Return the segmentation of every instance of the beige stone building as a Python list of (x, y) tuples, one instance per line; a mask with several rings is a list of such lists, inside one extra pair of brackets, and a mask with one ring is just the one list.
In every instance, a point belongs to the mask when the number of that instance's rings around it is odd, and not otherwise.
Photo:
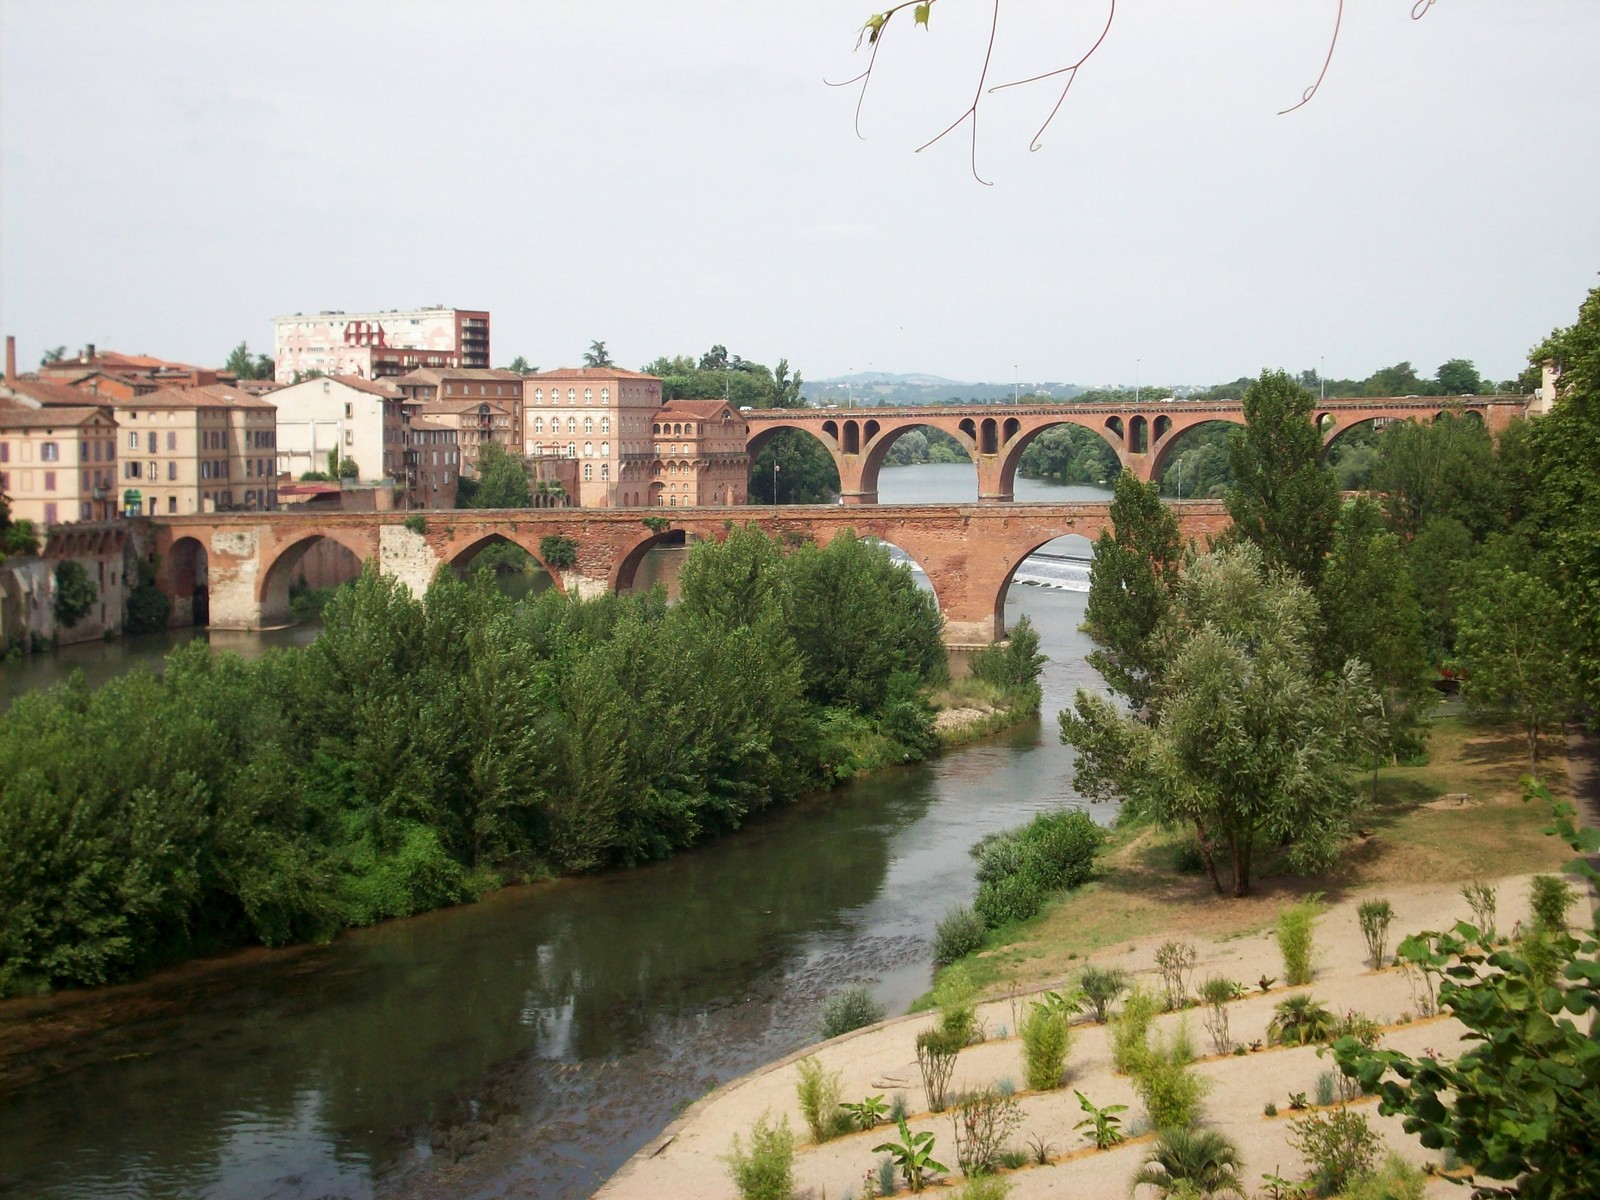
[(104, 521), (117, 514), (117, 427), (111, 408), (92, 405), (37, 407), (11, 396), (0, 399), (0, 490), (10, 498), (12, 518), (30, 520), (41, 532), (47, 526), (83, 521)]
[[(275, 438), (275, 408), (270, 403), (239, 394), (237, 398), (215, 394), (209, 388), (163, 389), (116, 405), (123, 512), (150, 515), (185, 514), (276, 506), (276, 476), (270, 473), (275, 449), (259, 444), (241, 444), (240, 438), (270, 442)], [(270, 472), (264, 479), (257, 473), (265, 462)]]
[(407, 416), (401, 392), (389, 381), (376, 381), (354, 376), (329, 376), (306, 380), (271, 392), (270, 399), (277, 411), (277, 470), (296, 479), (308, 472), (328, 472), (330, 452), (355, 463), (359, 482), (402, 481), (405, 475), (406, 427)]
[(750, 462), (748, 451), (748, 422), (724, 400), (673, 400), (658, 410), (651, 422), (654, 458), (649, 496), (650, 505), (674, 507), (747, 503)]
[(577, 461), (575, 503), (585, 507), (628, 507), (649, 504), (654, 459), (652, 421), (661, 404), (661, 381), (657, 377), (613, 367), (601, 368), (565, 368), (526, 376), (523, 387), (524, 422), (523, 443), (525, 454), (532, 459), (565, 458)]

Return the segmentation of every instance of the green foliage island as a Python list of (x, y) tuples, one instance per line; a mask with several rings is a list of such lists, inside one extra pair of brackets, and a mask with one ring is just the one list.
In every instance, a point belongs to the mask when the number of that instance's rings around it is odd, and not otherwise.
[[(276, 651), (252, 663), (194, 642), (170, 655), (160, 676), (138, 670), (91, 691), (81, 679), (18, 699), (0, 725), (0, 994), (106, 982), (225, 946), (327, 939), (343, 928), (467, 901), (502, 883), (644, 863), (736, 829), (753, 815), (871, 768), (926, 756), (938, 746), (929, 691), (948, 682), (939, 615), (931, 597), (876, 544), (849, 536), (792, 550), (750, 527), (692, 547), (681, 572), (681, 602), (668, 606), (662, 592), (579, 601), (551, 591), (520, 605), (496, 590), (488, 571), (463, 581), (443, 571), (421, 599), (371, 570), (326, 600), (323, 632), (307, 649)], [(1018, 651), (991, 664), (1037, 706), (1037, 657)]]

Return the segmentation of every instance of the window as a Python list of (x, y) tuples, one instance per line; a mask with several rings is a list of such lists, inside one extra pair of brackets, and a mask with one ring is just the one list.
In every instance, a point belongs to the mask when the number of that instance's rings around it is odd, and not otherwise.
[(55, 442), (45, 442), (41, 444), (41, 451), (40, 455), (41, 461), (51, 462), (52, 461), (59, 461), (59, 444)]
[(150, 480), (156, 480), (158, 477), (158, 464), (154, 461), (149, 461), (146, 465), (147, 469), (146, 474), (146, 478)]
[(584, 419), (583, 430), (586, 435), (594, 433), (594, 421), (592, 417), (587, 417)]
[(592, 481), (593, 477), (593, 466), (589, 463), (584, 463), (583, 477), (585, 481)]
[(175, 481), (177, 478), (177, 465), (175, 461), (169, 461), (167, 464), (167, 477), (169, 481)]
[(570, 434), (576, 433), (577, 429), (577, 423), (575, 418), (569, 417), (567, 421), (567, 432)]
[(533, 424), (533, 432), (536, 434), (542, 434), (544, 431), (544, 423), (542, 417), (535, 417)]
[(543, 398), (542, 388), (536, 388), (534, 391), (534, 399), (536, 403), (542, 402)]
[(177, 447), (177, 440), (175, 431), (169, 431), (167, 434), (167, 449), (170, 451), (175, 451)]
[(10, 462), (10, 453), (9, 442), (0, 441), (0, 462)]
[(610, 432), (610, 418), (607, 416), (601, 418), (601, 433), (606, 434)]
[(154, 431), (149, 431), (147, 438), (147, 452), (152, 454), (157, 451), (158, 441), (158, 434)]
[(92, 519), (92, 507), (89, 501), (83, 501), (80, 507), (80, 519), (86, 521)]
[(574, 388), (567, 388), (567, 401), (570, 405), (576, 403), (576, 393)]
[(594, 452), (593, 443), (591, 442), (584, 442), (584, 456), (587, 458), (593, 457)]
[(567, 445), (567, 458), (576, 458), (576, 447), (575, 443), (569, 443)]
[(44, 505), (44, 520), (47, 525), (58, 523), (58, 505), (54, 502), (49, 502)]
[(600, 479), (603, 481), (608, 481), (610, 477), (609, 472), (609, 462), (602, 462), (600, 466)]
[(608, 458), (610, 453), (609, 442), (602, 442), (600, 450), (601, 456)]
[(593, 394), (592, 389), (586, 387), (584, 390), (584, 402), (587, 404), (591, 404), (593, 400)]
[[(177, 498), (174, 496), (169, 496), (167, 500), (168, 508), (168, 513), (176, 513), (177, 509)], [(155, 501), (152, 497), (151, 505), (153, 513)]]
[(43, 474), (43, 490), (48, 491), (56, 491), (56, 472), (52, 471), (45, 471)]
[(139, 437), (137, 431), (130, 430), (128, 434), (128, 449), (137, 450), (139, 446)]
[(540, 457), (544, 454), (542, 443), (534, 443), (532, 450), (532, 455), (535, 457)]
[(604, 404), (610, 401), (610, 393), (609, 388), (601, 388), (601, 399)]

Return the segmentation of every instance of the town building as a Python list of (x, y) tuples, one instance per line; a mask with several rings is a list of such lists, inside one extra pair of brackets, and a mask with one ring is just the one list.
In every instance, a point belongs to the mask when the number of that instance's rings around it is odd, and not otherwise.
[[(392, 380), (410, 405), (416, 406), (441, 400), (491, 399), (509, 404), (511, 412), (510, 429), (520, 431), (523, 427), (523, 375), (509, 370), (465, 368), (420, 368)], [(511, 439), (510, 449), (515, 453), (521, 454), (520, 435)]]
[(90, 343), (74, 357), (41, 364), (38, 373), (41, 380), (79, 386), (96, 376), (102, 377), (89, 390), (103, 389), (116, 398), (132, 398), (127, 396), (115, 396), (115, 388), (123, 386), (167, 387), (172, 388), (200, 387), (233, 380), (233, 375), (222, 369), (196, 366), (145, 355), (131, 355), (113, 351), (99, 351)]
[(654, 457), (652, 421), (661, 406), (661, 380), (654, 376), (613, 367), (562, 368), (530, 375), (523, 380), (523, 450), (529, 459), (562, 458), (578, 460), (575, 501), (581, 507), (617, 507), (642, 506), (649, 503)]
[(273, 318), (275, 379), (288, 384), (316, 372), (326, 375), (351, 375), (372, 379), (401, 376), (419, 368), (490, 368), (490, 315), (487, 311), (439, 308), (361, 312), (328, 311)]
[(477, 477), (481, 448), (489, 442), (498, 443), (507, 453), (515, 456), (518, 452), (512, 418), (512, 402), (508, 399), (457, 397), (407, 404), (408, 418), (414, 421), (420, 419), (455, 430), (460, 457), (460, 471), (470, 477)]
[(117, 425), (111, 408), (93, 404), (37, 406), (10, 394), (0, 399), (0, 491), (10, 498), (12, 519), (27, 519), (40, 529), (64, 523), (109, 520), (117, 514)]
[(674, 507), (747, 503), (750, 462), (748, 447), (749, 423), (725, 400), (672, 400), (658, 410), (650, 424), (655, 458), (648, 502), (652, 505)]
[(276, 410), (272, 403), (225, 389), (195, 388), (163, 388), (115, 407), (121, 467), (122, 509), (128, 515), (159, 515), (277, 507), (275, 466)]
[(401, 393), (389, 382), (348, 375), (308, 379), (271, 392), (271, 401), (277, 408), (277, 471), (295, 479), (312, 472), (337, 476), (341, 464), (348, 459), (356, 465), (356, 481), (401, 481), (405, 478), (406, 414)]
[(406, 485), (410, 507), (434, 509), (453, 508), (456, 503), (460, 468), (457, 430), (446, 425), (415, 416), (408, 423), (405, 457)]

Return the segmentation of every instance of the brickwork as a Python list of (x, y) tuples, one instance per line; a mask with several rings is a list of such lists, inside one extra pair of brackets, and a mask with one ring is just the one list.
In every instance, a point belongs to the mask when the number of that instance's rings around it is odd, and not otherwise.
[[(440, 566), (461, 564), (488, 543), (504, 538), (540, 559), (543, 538), (559, 535), (577, 543), (576, 567), (551, 574), (564, 592), (587, 596), (631, 587), (640, 562), (652, 546), (724, 537), (735, 521), (752, 523), (774, 535), (824, 544), (848, 529), (898, 545), (926, 571), (946, 621), (945, 638), (951, 646), (983, 645), (1005, 636), (1004, 601), (1008, 584), (1022, 560), (1049, 540), (1072, 533), (1093, 539), (1110, 521), (1106, 502), (1056, 505), (960, 506), (807, 506), (741, 509), (734, 515), (725, 508), (671, 509), (666, 530), (651, 529), (637, 514), (600, 508), (427, 513), (425, 533), (405, 529), (403, 513), (232, 514), (155, 519), (155, 542), (162, 566), (161, 587), (179, 603), (202, 575), (208, 581), (211, 624), (227, 628), (263, 628), (288, 621), (288, 584), (300, 559), (319, 538), (332, 538), (364, 561), (377, 559), (381, 570), (420, 594)], [(1217, 502), (1184, 502), (1173, 505), (1185, 534), (1201, 540), (1228, 525), (1225, 509)], [(204, 572), (195, 561), (195, 547), (205, 547)]]

